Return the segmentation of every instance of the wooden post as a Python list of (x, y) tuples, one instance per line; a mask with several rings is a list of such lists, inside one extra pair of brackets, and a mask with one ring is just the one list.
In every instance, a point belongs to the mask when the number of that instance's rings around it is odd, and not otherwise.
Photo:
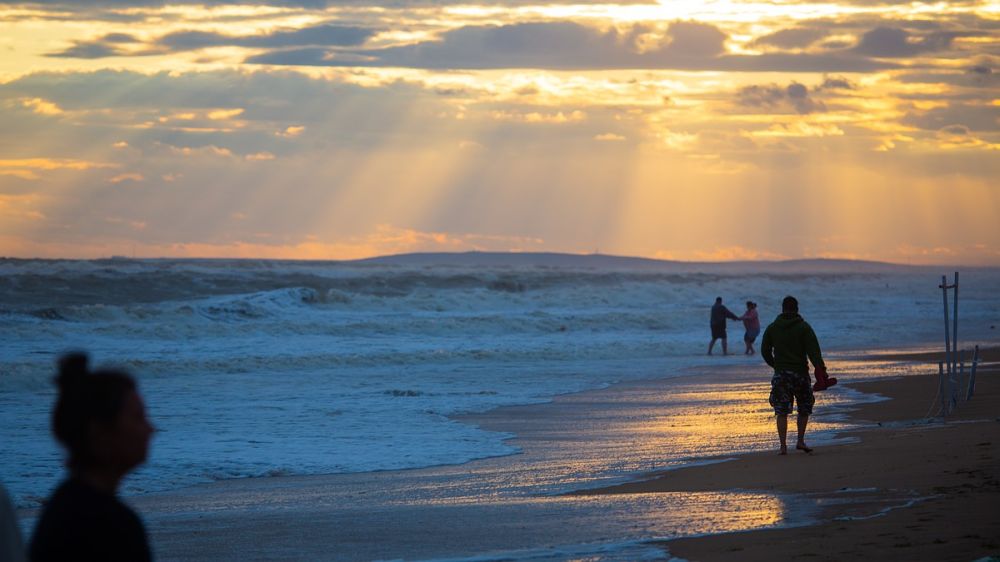
[(949, 374), (951, 371), (951, 366), (952, 362), (951, 357), (951, 346), (948, 302), (947, 293), (948, 287), (946, 276), (942, 276), (942, 283), (939, 288), (942, 288), (944, 311), (945, 341), (946, 346), (945, 351), (945, 363), (947, 364)]
[(956, 371), (957, 365), (959, 361), (958, 354), (959, 347), (957, 331), (958, 323), (958, 302), (959, 280), (959, 273), (957, 270), (955, 273), (953, 288), (954, 288), (953, 315), (952, 346), (952, 358), (953, 362), (951, 371), (954, 375)]

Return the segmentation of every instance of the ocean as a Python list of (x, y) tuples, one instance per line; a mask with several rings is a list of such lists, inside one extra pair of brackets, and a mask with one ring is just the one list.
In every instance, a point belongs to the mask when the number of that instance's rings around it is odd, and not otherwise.
[[(779, 312), (782, 297), (794, 293), (828, 355), (848, 364), (851, 357), (872, 350), (941, 348), (943, 343), (941, 276), (951, 270), (846, 262), (805, 262), (794, 264), (665, 264), (594, 257), (513, 259), (474, 255), (440, 264), (429, 258), (340, 263), (236, 260), (0, 260), (0, 350), (0, 478), (19, 507), (36, 507), (63, 475), (61, 453), (48, 433), (55, 360), (67, 350), (87, 350), (96, 365), (125, 368), (136, 376), (157, 432), (148, 464), (127, 479), (122, 490), (126, 496), (181, 489), (206, 482), (296, 475), (347, 474), (453, 465), (520, 452), (509, 431), (490, 431), (456, 418), (501, 407), (549, 402), (555, 397), (625, 382), (698, 375), (708, 364), (760, 369), (760, 358), (743, 356), (742, 324), (730, 322), (730, 357), (706, 357), (709, 308), (717, 295), (738, 315), (747, 299), (756, 301), (764, 326)], [(735, 453), (767, 447), (759, 432), (733, 435), (709, 451), (680, 439), (667, 439), (640, 458), (587, 467), (587, 476), (537, 484), (531, 494), (548, 494), (693, 460), (725, 450)], [(1000, 269), (963, 269), (959, 329), (963, 345), (998, 343)], [(711, 388), (665, 407), (700, 411), (713, 404)], [(768, 413), (754, 410), (766, 425)], [(859, 400), (847, 392), (841, 401)]]

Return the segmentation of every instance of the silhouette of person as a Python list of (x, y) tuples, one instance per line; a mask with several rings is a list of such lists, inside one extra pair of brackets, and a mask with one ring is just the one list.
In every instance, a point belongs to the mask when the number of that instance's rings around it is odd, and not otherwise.
[[(779, 454), (786, 455), (787, 418), (795, 404), (798, 412), (796, 449), (809, 453), (814, 450), (805, 443), (804, 439), (809, 418), (812, 413), (815, 400), (813, 390), (822, 390), (828, 385), (836, 384), (836, 380), (828, 380), (826, 369), (818, 339), (812, 327), (800, 316), (798, 300), (791, 296), (786, 296), (782, 303), (782, 312), (764, 331), (761, 346), (761, 355), (765, 362), (774, 369), (769, 402), (774, 409), (780, 446)], [(814, 365), (818, 385), (810, 386), (809, 361)]]
[(144, 405), (132, 376), (120, 371), (108, 370), (88, 371), (86, 354), (71, 354), (60, 359), (57, 380), (59, 394), (51, 417), (54, 436), (67, 451), (68, 477), (56, 489), (46, 504), (34, 530), (29, 549), (30, 559), (34, 562), (63, 560), (148, 561), (152, 559), (143, 523), (136, 513), (117, 498), (116, 492), (123, 477), (146, 460), (150, 440), (154, 430), (146, 416)]
[(760, 332), (760, 323), (757, 308), (757, 304), (751, 301), (746, 301), (746, 312), (738, 319), (742, 320), (745, 328), (744, 342), (746, 346), (745, 355), (755, 355), (755, 350), (753, 345)]
[(716, 341), (721, 338), (723, 355), (728, 355), (727, 342), (726, 319), (739, 320), (739, 318), (721, 303), (723, 302), (721, 297), (717, 297), (714, 304), (711, 309), (710, 320), (710, 326), (712, 338), (708, 350), (708, 355), (712, 355), (712, 351)]
[(16, 516), (4, 486), (0, 485), (0, 561), (9, 562), (22, 562), (26, 560)]

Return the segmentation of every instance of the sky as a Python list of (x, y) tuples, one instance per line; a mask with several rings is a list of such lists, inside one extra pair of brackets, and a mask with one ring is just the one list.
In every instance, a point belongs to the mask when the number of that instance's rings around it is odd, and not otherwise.
[(693, 261), (846, 258), (922, 264), (1000, 265), (1000, 0), (668, 0), (609, 3), (574, 0), (265, 0), (244, 2), (127, 0), (0, 2), (0, 256), (62, 258), (123, 256), (345, 259), (421, 251), (543, 251), (614, 254)]

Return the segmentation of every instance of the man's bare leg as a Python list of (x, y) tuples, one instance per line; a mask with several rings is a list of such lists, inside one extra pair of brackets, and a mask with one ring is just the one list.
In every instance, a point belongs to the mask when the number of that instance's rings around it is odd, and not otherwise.
[(723, 353), (723, 355), (728, 355), (727, 346), (727, 338), (721, 338)]
[(717, 338), (713, 338), (710, 343), (709, 347), (708, 348), (708, 355), (712, 355), (712, 351), (715, 344)]
[(787, 431), (787, 415), (778, 414), (776, 417), (776, 422), (780, 445), (779, 455), (787, 455), (787, 449), (786, 441)]
[(813, 449), (807, 446), (804, 441), (804, 437), (809, 418), (808, 414), (799, 413), (797, 420), (797, 429), (798, 435), (796, 449), (801, 450), (807, 453), (811, 453)]

